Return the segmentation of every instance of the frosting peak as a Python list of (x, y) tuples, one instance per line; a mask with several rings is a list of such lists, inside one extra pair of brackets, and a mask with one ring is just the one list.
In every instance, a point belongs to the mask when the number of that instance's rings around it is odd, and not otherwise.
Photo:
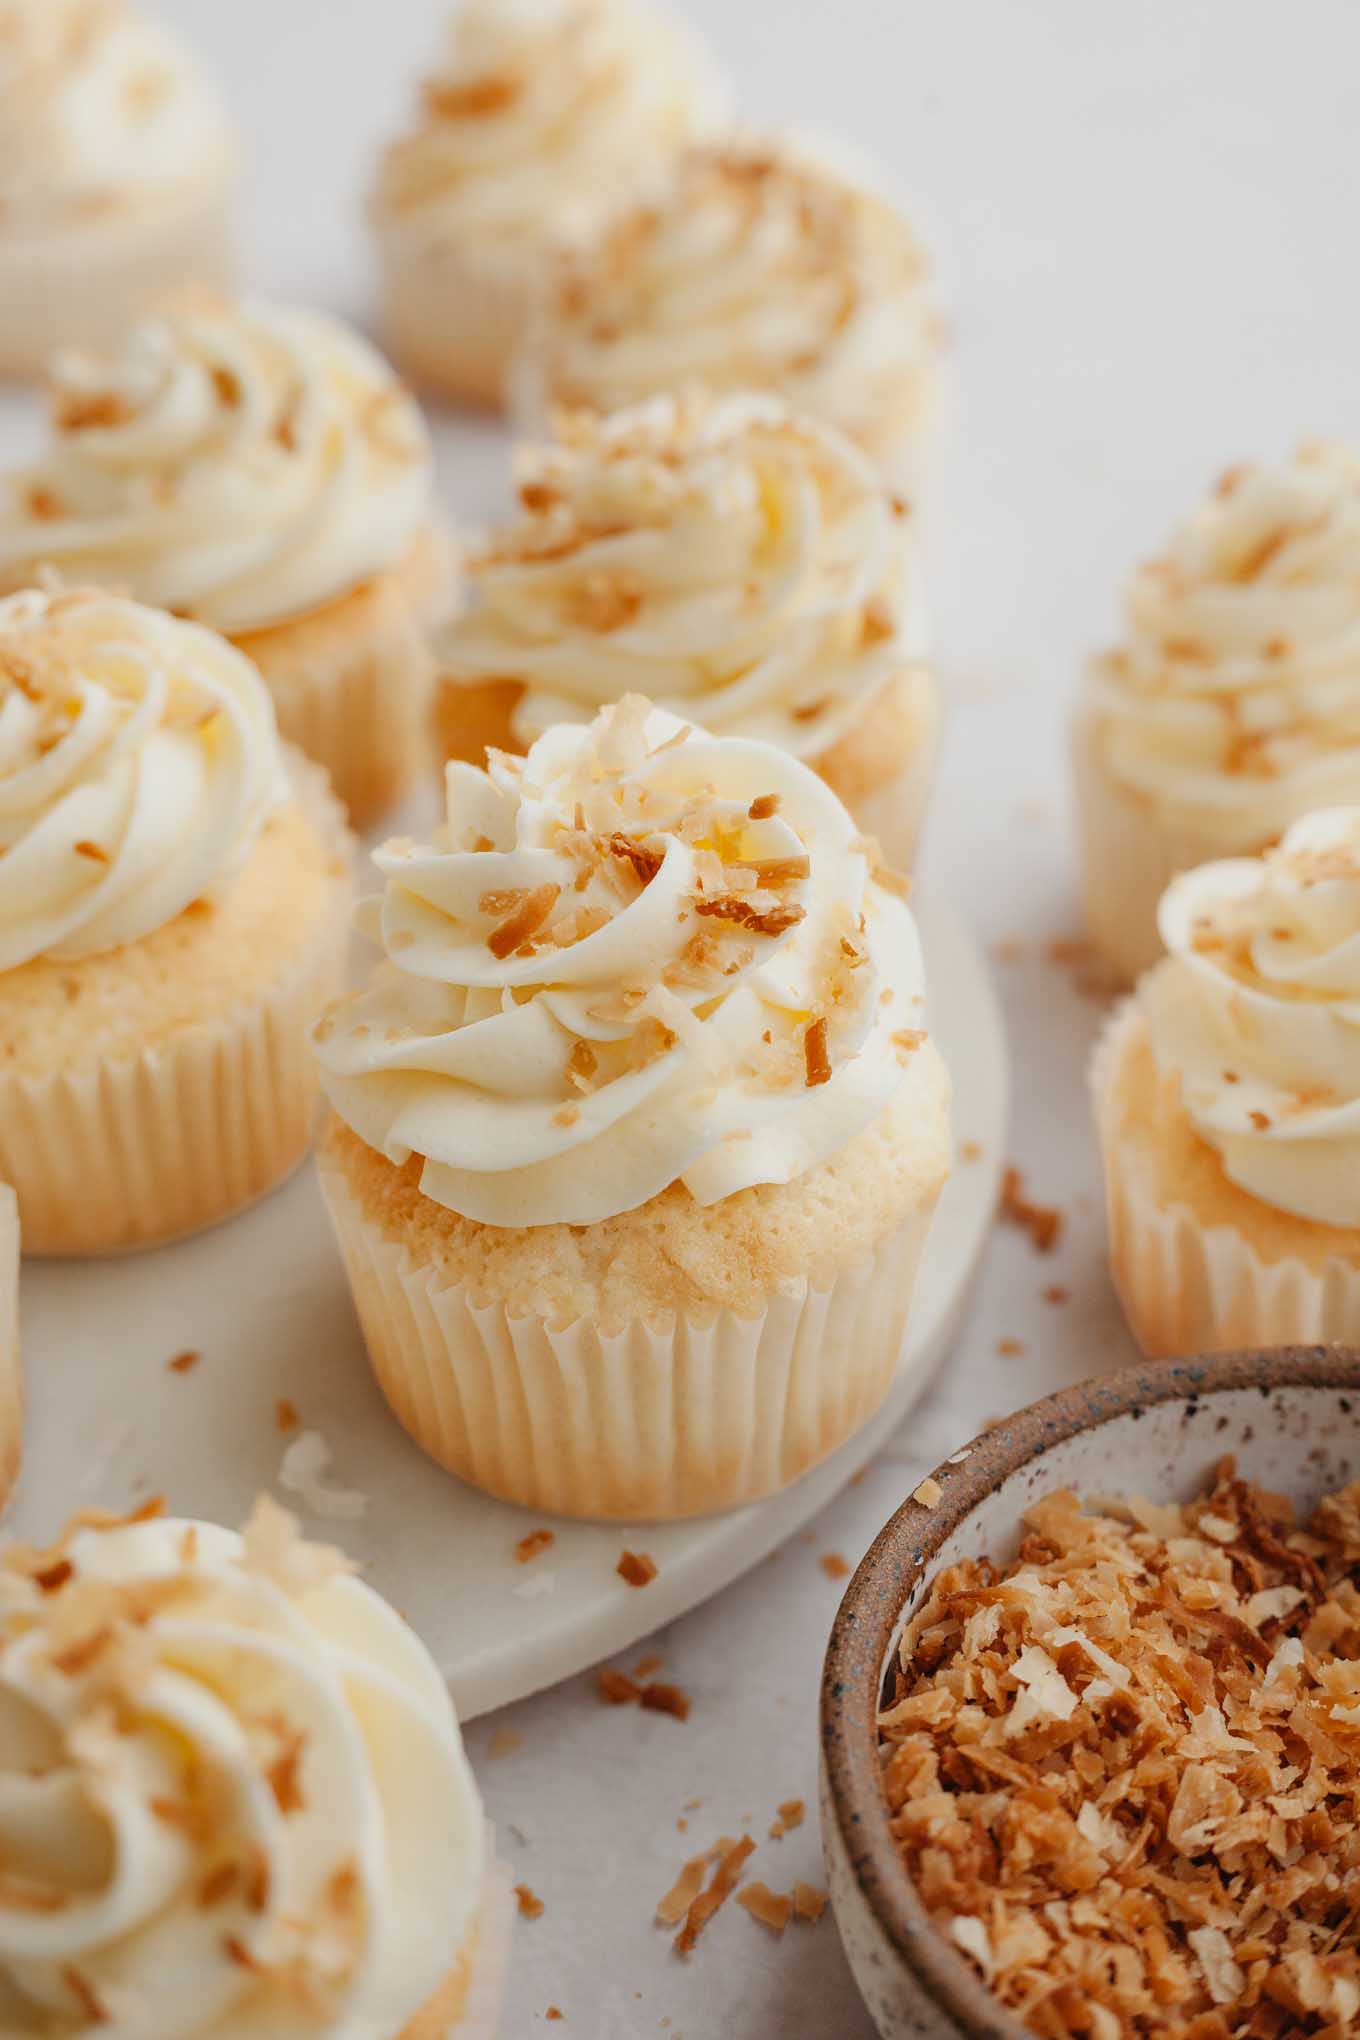
[(875, 449), (920, 425), (927, 405), (940, 341), (939, 309), (928, 263), (909, 225), (886, 201), (805, 152), (738, 142), (687, 151), (663, 197), (622, 217), (596, 244), (564, 264), (546, 333), (543, 380), (551, 398), (607, 410), (694, 382), (716, 390), (770, 388)]
[(526, 745), (556, 721), (588, 719), (600, 706), (635, 691), (677, 714), (694, 713), (713, 733), (749, 735), (809, 757), (828, 750), (920, 645), (905, 587), (910, 512), (884, 488), (866, 454), (834, 429), (793, 415), (775, 398), (743, 394), (713, 401), (699, 394), (662, 397), (604, 419), (586, 412), (559, 418), (556, 443), (531, 452), (521, 465), (520, 514), (469, 563), (481, 606), (455, 624), (442, 649), (448, 675), (475, 683), (489, 674), (523, 682), (514, 733)]
[(472, 1927), (483, 1877), (483, 1825), (447, 1691), (422, 1645), (336, 1554), (301, 1544), (284, 1512), (262, 1502), (243, 1538), (211, 1525), (142, 1517), (90, 1529), (77, 1520), (49, 1552), (14, 1546), (0, 1554), (0, 2027), (15, 2040), (98, 2034), (108, 2040), (241, 2040), (247, 2033), (299, 2040), (392, 2040), (447, 1977)]
[(1274, 841), (1299, 814), (1360, 794), (1360, 457), (1341, 445), (1313, 442), (1282, 466), (1234, 468), (1179, 529), (1164, 554), (1138, 570), (1128, 587), (1126, 642), (1095, 664), (1089, 703), (1102, 722), (1104, 759), (1116, 777), (1171, 818), (1190, 817), (1199, 829), (1218, 827), (1228, 848)]
[(1339, 1227), (1360, 1226), (1360, 806), (1315, 813), (1291, 828), (1280, 847), (1260, 859), (1238, 859), (1203, 867), (1176, 880), (1163, 898), (1159, 925), (1170, 956), (1139, 987), (1159, 1069), (1179, 1076), (1183, 1106), (1198, 1134), (1216, 1150), (1228, 1177), (1262, 1201), (1300, 1218)]
[(448, 232), (499, 241), (581, 238), (620, 205), (620, 195), (660, 176), (675, 152), (711, 125), (722, 97), (696, 47), (678, 25), (640, 0), (465, 0), (450, 24), (445, 56), (424, 87), (421, 125), (389, 149), (380, 172), (377, 203), (385, 219), (435, 241)]
[(190, 58), (171, 35), (124, 0), (0, 0), (0, 231), (58, 226), (181, 185), (228, 155), (231, 145), (225, 116)]
[(381, 356), (356, 334), (323, 314), (240, 305), (197, 297), (134, 328), (113, 358), (70, 350), (51, 365), (51, 448), (37, 464), (0, 481), (0, 580), (10, 586), (31, 579), (37, 563), (54, 564), (69, 578), (133, 588), (138, 597), (240, 635), (295, 617), (349, 593), (360, 581), (396, 565), (413, 545), (430, 510), (433, 457), (420, 411)]
[(31, 590), (0, 602), (0, 972), (40, 957), (76, 958), (130, 944), (168, 922), (242, 864), (269, 814), (288, 794), (270, 698), (257, 672), (242, 655), (209, 631), (115, 597), (78, 591), (55, 595)]
[(316, 1030), (324, 1085), (337, 1111), (360, 1137), (395, 1163), (422, 1156), (424, 1193), (474, 1221), (506, 1227), (588, 1222), (636, 1209), (678, 1180), (704, 1205), (755, 1184), (791, 1181), (835, 1154), (887, 1105), (924, 1035), (924, 977), (915, 926), (905, 904), (873, 879), (865, 847), (840, 802), (808, 768), (770, 745), (710, 735), (630, 697), (586, 726), (556, 726), (521, 761), (493, 753), (488, 770), (448, 766), (448, 823), (431, 844), (391, 843), (376, 858), (388, 887), (366, 918), (389, 958), (365, 993), (340, 1005)]

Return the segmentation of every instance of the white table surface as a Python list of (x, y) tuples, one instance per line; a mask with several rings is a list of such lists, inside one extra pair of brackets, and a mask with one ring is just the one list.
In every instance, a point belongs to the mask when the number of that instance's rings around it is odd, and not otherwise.
[[(803, 0), (687, 0), (757, 118), (809, 124), (857, 141), (930, 232), (956, 315), (956, 420), (946, 453), (932, 603), (953, 718), (927, 856), (931, 884), (961, 903), (986, 941), (1022, 952), (997, 964), (1018, 1078), (1011, 1148), (1038, 1196), (1068, 1215), (1059, 1252), (1041, 1261), (1014, 1230), (996, 1234), (964, 1341), (932, 1395), (858, 1486), (759, 1571), (654, 1639), (670, 1677), (693, 1696), (689, 1722), (602, 1707), (587, 1677), (472, 1726), (468, 1743), (505, 1848), (545, 1910), (518, 1928), (505, 2040), (558, 2031), (599, 2040), (872, 2040), (829, 1919), (776, 1941), (732, 1904), (685, 1963), (674, 1957), (650, 1912), (687, 1855), (748, 1825), (761, 1844), (749, 1870), (777, 1888), (821, 1877), (814, 1805), (818, 1661), (840, 1591), (817, 1564), (830, 1551), (854, 1561), (918, 1477), (994, 1415), (1132, 1355), (1108, 1289), (1083, 1069), (1099, 1014), (1044, 951), (1077, 922), (1063, 760), (1064, 706), (1083, 650), (1111, 626), (1117, 577), (1219, 468), (1244, 455), (1281, 453), (1304, 433), (1360, 433), (1360, 291), (1355, 264), (1355, 141), (1360, 114), (1360, 9), (1350, 0), (1287, 8), (1257, 0), (1115, 5), (1113, 0)], [(441, 18), (440, 0), (163, 0), (225, 79), (253, 150), (251, 285), (371, 313), (356, 194)], [(495, 501), (502, 460), (494, 433), (440, 427), (447, 494), (473, 516)], [(778, 1801), (806, 1799), (808, 1824), (780, 1843), (764, 1839)]]

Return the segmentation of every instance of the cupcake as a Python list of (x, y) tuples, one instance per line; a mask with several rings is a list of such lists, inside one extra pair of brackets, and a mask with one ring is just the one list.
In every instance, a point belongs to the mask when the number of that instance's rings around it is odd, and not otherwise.
[(465, 0), (451, 21), (442, 60), (423, 88), (416, 124), (384, 155), (371, 205), (390, 343), (405, 372), (453, 399), (498, 406), (506, 395), (507, 373), (533, 317), (553, 253), (597, 232), (624, 201), (661, 182), (679, 151), (715, 124), (723, 99), (705, 60), (679, 25), (641, 0)]
[(1158, 918), (1167, 953), (1116, 1015), (1096, 1058), (1094, 1088), (1106, 1176), (1114, 1278), (1136, 1338), (1150, 1354), (1176, 1354), (1284, 1344), (1360, 1343), (1360, 806), (1321, 811), (1296, 824), (1265, 858), (1223, 861), (1180, 876), (1167, 891)]
[(1141, 568), (1129, 583), (1125, 644), (1097, 659), (1086, 680), (1075, 728), (1087, 922), (1094, 942), (1121, 980), (1128, 982), (1158, 959), (1157, 902), (1173, 875), (1206, 861), (1260, 853), (1312, 809), (1360, 799), (1360, 457), (1338, 445), (1312, 444), (1283, 467), (1233, 469), (1174, 537), (1166, 554)]
[(264, 673), (284, 737), (324, 765), (357, 826), (396, 800), (426, 757), (431, 628), (447, 620), (456, 594), (452, 548), (434, 512), (432, 451), (421, 413), (383, 360), (360, 337), (321, 314), (235, 305), (205, 297), (187, 301), (128, 332), (113, 355), (64, 352), (51, 363), (51, 444), (37, 462), (0, 482), (0, 587), (29, 585), (44, 565), (73, 580), (122, 588), (228, 635)]
[(171, 35), (126, 0), (0, 0), (0, 374), (37, 374), (51, 349), (66, 343), (108, 344), (158, 293), (190, 283), (224, 288), (230, 282), (237, 175), (236, 148), (224, 111), (192, 60)]
[(23, 1392), (19, 1339), (19, 1300), (20, 1235), (17, 1201), (11, 1188), (0, 1183), (0, 1512), (3, 1508), (19, 1471), (22, 1444)]
[(86, 1254), (149, 1244), (209, 1225), (242, 1207), (286, 1176), (309, 1149), (316, 1091), (306, 1029), (341, 983), (351, 892), (351, 843), (322, 774), (298, 757), (284, 763), (267, 691), (247, 659), (206, 629), (101, 593), (29, 591), (0, 602), (0, 1179), (15, 1186), (28, 1252)]
[(442, 641), (438, 723), (445, 755), (481, 764), (487, 746), (521, 752), (558, 720), (589, 721), (602, 704), (636, 692), (712, 731), (776, 743), (815, 767), (894, 866), (909, 865), (930, 781), (939, 720), (935, 679), (923, 659), (920, 593), (908, 571), (909, 505), (888, 493), (865, 454), (836, 430), (790, 414), (777, 398), (739, 395), (723, 399), (665, 397), (603, 419), (586, 412), (559, 418), (556, 444), (525, 455), (518, 520), (497, 532), (468, 568), (480, 602)]
[(491, 2040), (508, 1931), (507, 1903), (446, 1686), (424, 1646), (337, 1552), (303, 1543), (284, 1511), (262, 1500), (243, 1534), (142, 1509), (126, 1519), (86, 1510), (46, 1549), (0, 1547), (0, 1997), (7, 2040), (93, 2033), (195, 2040)]
[(923, 964), (914, 923), (900, 896), (875, 880), (863, 841), (841, 803), (804, 764), (762, 741), (706, 734), (632, 696), (586, 725), (556, 726), (519, 759), (448, 766), (448, 822), (430, 844), (390, 843), (377, 858), (388, 888), (364, 916), (387, 956), (366, 990), (329, 1013), (316, 1032), (324, 1086), (336, 1113), (320, 1147), (322, 1175), (376, 1374), (396, 1415), (427, 1452), (474, 1485), (535, 1510), (600, 1519), (678, 1518), (749, 1502), (794, 1480), (858, 1429), (884, 1400), (898, 1364), (919, 1255), (950, 1160), (949, 1078), (925, 1027)]
[(943, 329), (930, 267), (911, 227), (889, 203), (827, 163), (792, 147), (737, 141), (692, 148), (660, 201), (637, 206), (581, 252), (561, 261), (524, 377), (529, 408), (561, 404), (611, 410), (696, 382), (720, 392), (752, 388), (769, 390), (842, 431), (900, 473), (919, 463), (932, 408)]

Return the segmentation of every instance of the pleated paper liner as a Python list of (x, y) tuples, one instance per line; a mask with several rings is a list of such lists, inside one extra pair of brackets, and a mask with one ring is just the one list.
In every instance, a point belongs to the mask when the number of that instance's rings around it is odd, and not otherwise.
[(1139, 1013), (1128, 1001), (1114, 1015), (1096, 1049), (1091, 1078), (1104, 1162), (1112, 1275), (1134, 1335), (1149, 1356), (1168, 1356), (1289, 1344), (1360, 1343), (1360, 1265), (1333, 1255), (1314, 1268), (1296, 1258), (1267, 1261), (1238, 1228), (1228, 1225), (1207, 1226), (1185, 1205), (1159, 1203), (1119, 1134), (1114, 1108), (1120, 1070)]
[(195, 1232), (237, 1212), (283, 1180), (305, 1158), (313, 1139), (319, 1088), (308, 1033), (322, 1006), (342, 988), (353, 898), (353, 845), (323, 774), (296, 758), (290, 761), (295, 783), (336, 861), (336, 881), (303, 947), (263, 991), (208, 1025), (197, 1026), (131, 1058), (31, 1078), (0, 1074), (0, 1177), (16, 1189), (27, 1254), (90, 1255), (154, 1245)]
[(933, 1206), (919, 1207), (863, 1261), (820, 1292), (805, 1282), (775, 1294), (753, 1319), (722, 1309), (700, 1323), (682, 1317), (663, 1329), (637, 1322), (617, 1333), (602, 1333), (584, 1321), (563, 1328), (474, 1299), (465, 1287), (422, 1265), (370, 1220), (323, 1143), (319, 1168), (376, 1377), (397, 1419), (430, 1456), (474, 1487), (531, 1510), (591, 1520), (675, 1520), (741, 1506), (790, 1484), (853, 1435), (881, 1405), (891, 1386), (904, 1344), (910, 1301)]
[(304, 617), (236, 638), (237, 645), (257, 665), (270, 689), (282, 737), (325, 768), (355, 828), (365, 828), (392, 807), (428, 769), (430, 694), (435, 672), (430, 631), (453, 609), (458, 570), (451, 540), (431, 531), (399, 568), (372, 578), (346, 596)]

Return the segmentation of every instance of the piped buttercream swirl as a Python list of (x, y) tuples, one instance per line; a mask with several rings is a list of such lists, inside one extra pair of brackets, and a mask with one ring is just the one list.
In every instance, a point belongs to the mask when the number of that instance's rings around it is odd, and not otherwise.
[(0, 481), (0, 582), (14, 587), (46, 563), (71, 579), (129, 588), (140, 598), (239, 635), (303, 615), (402, 561), (428, 519), (434, 482), (430, 442), (420, 411), (381, 356), (357, 335), (324, 314), (193, 300), (136, 327), (114, 357), (69, 351), (52, 364), (52, 442), (40, 461)]
[(525, 690), (515, 712), (515, 735), (526, 746), (556, 721), (589, 719), (603, 705), (636, 691), (677, 715), (694, 715), (714, 734), (736, 734), (772, 742), (805, 757), (825, 753), (920, 650), (919, 595), (908, 583), (909, 506), (886, 489), (864, 452), (834, 429), (793, 415), (775, 398), (743, 394), (717, 399), (665, 396), (604, 419), (581, 413), (560, 418), (555, 443), (529, 452), (522, 466), (519, 520), (496, 532), (468, 565), (479, 601), (446, 637), (443, 665), (454, 682), (513, 677)]
[(1139, 992), (1158, 1068), (1179, 1080), (1182, 1105), (1196, 1131), (1217, 1153), (1229, 1180), (1279, 1210), (1333, 1227), (1360, 1227), (1360, 806), (1315, 813), (1296, 824), (1264, 859), (1236, 859), (1199, 868), (1174, 881), (1161, 903), (1160, 928), (1170, 956), (1143, 980)]
[(595, 230), (628, 197), (663, 175), (673, 155), (714, 123), (724, 99), (703, 57), (681, 27), (641, 0), (469, 0), (452, 19), (444, 58), (425, 84), (420, 124), (388, 150), (380, 171), (375, 207), (383, 224), (428, 241), (468, 237), (499, 246), (577, 239)]
[(596, 243), (564, 263), (546, 322), (538, 374), (551, 399), (609, 410), (694, 383), (716, 390), (775, 390), (797, 409), (826, 419), (876, 451), (922, 426), (929, 408), (941, 339), (940, 313), (930, 267), (911, 227), (885, 200), (805, 150), (743, 141), (695, 148), (683, 156), (664, 196), (621, 217)]
[(233, 149), (223, 108), (177, 40), (125, 0), (0, 0), (0, 234), (61, 228), (109, 209), (175, 190), (217, 170)]
[(771, 745), (708, 734), (631, 697), (585, 726), (555, 726), (521, 761), (494, 753), (485, 772), (455, 762), (448, 769), (448, 822), (431, 844), (391, 843), (376, 858), (388, 885), (365, 919), (388, 956), (367, 990), (330, 1013), (316, 1033), (324, 1085), (337, 1112), (361, 1138), (396, 1164), (421, 1156), (424, 1192), (469, 1219), (503, 1227), (588, 1222), (636, 1209), (677, 1181), (704, 1205), (756, 1184), (789, 1182), (837, 1154), (895, 1095), (925, 1034), (924, 975), (916, 927), (904, 902), (874, 879), (868, 851), (841, 803), (806, 766)]
[(17, 2040), (97, 2034), (109, 2040), (394, 2040), (450, 1974), (473, 1927), (484, 1876), (484, 1826), (447, 1691), (423, 1645), (336, 1554), (300, 1544), (283, 1512), (262, 1503), (242, 1538), (211, 1525), (158, 1519), (71, 1530), (46, 1554), (16, 1547), (0, 1555), (0, 2029)]
[(271, 702), (260, 676), (246, 658), (212, 632), (116, 597), (76, 591), (56, 595), (30, 590), (0, 602), (0, 972), (43, 956), (71, 960), (133, 942), (167, 923), (241, 867), (269, 815), (289, 795)]
[(1101, 757), (1111, 775), (1175, 827), (1221, 839), (1225, 851), (1271, 843), (1302, 813), (1360, 796), (1360, 457), (1338, 444), (1311, 444), (1282, 466), (1232, 469), (1175, 535), (1165, 553), (1138, 570), (1128, 587), (1125, 642), (1096, 662), (1087, 681), (1086, 707), (1096, 723)]

